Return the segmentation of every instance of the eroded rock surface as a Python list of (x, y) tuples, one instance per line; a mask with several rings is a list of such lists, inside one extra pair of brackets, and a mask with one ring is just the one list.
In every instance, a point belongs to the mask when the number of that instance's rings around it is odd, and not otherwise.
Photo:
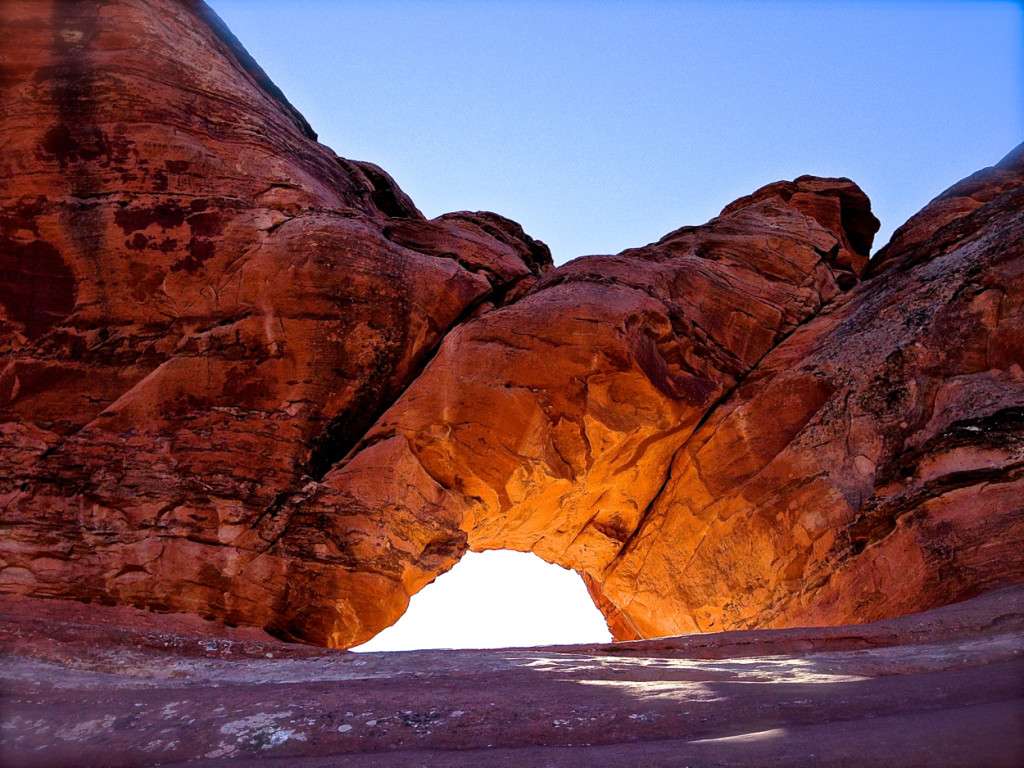
[[(428, 222), (384, 171), (370, 164), (345, 160), (315, 142), (309, 128), (202, 3), (155, 0), (25, 2), (3, 2), (0, 29), (3, 152), (0, 161), (0, 484), (0, 590), (197, 612), (251, 624), (268, 624), (284, 596), (283, 562), (270, 555), (258, 523), (338, 461), (410, 381), (453, 323), (514, 297), (551, 265), (548, 251), (513, 223), (494, 214), (453, 214)], [(435, 568), (452, 560), (428, 555), (422, 561)]]
[(999, 165), (951, 188), (898, 231), (871, 271), (878, 274), (840, 298), (778, 346), (708, 419), (673, 459), (670, 478), (631, 547), (607, 573), (601, 588), (646, 636), (682, 630), (848, 623), (893, 616), (949, 603), (1024, 578), (1024, 191), (1024, 155), (1019, 148)]
[(859, 622), (945, 604), (1024, 578), (1024, 332), (1024, 233), (1021, 153), (1019, 149), (1000, 164), (955, 186), (915, 217), (880, 255), (873, 278), (841, 295), (861, 275), (874, 224), (864, 197), (849, 182), (807, 178), (771, 185), (733, 204), (705, 227), (685, 228), (646, 248), (575, 261), (547, 275), (522, 301), (452, 331), (434, 361), (369, 433), (362, 452), (324, 479), (343, 508), (379, 509), (395, 492), (372, 484), (382, 467), (405, 462), (428, 475), (403, 493), (405, 509), (421, 509), (415, 494), (433, 493), (432, 503), (463, 516), (471, 548), (521, 548), (580, 571), (619, 639), (722, 629)]
[(458, 212), (427, 221), (383, 170), (334, 156), (205, 5), (181, 0), (43, 1), (4, 2), (0, 30), (3, 148), (0, 179), (0, 591), (180, 611), (268, 629), (275, 636), (340, 647), (355, 646), (398, 619), (412, 595), (469, 549), (523, 549), (580, 571), (618, 639), (734, 628), (863, 622), (937, 606), (1024, 579), (1024, 188), (1024, 151), (954, 186), (907, 223), (869, 266), (876, 221), (864, 194), (851, 180), (806, 177), (769, 185), (726, 207), (719, 218), (614, 256), (586, 257), (551, 271), (548, 249), (498, 214)]
[[(457, 521), (471, 548), (530, 549), (544, 558), (581, 571), (592, 585), (601, 583), (627, 552), (663, 491), (673, 458), (703, 420), (774, 347), (855, 281), (866, 264), (870, 235), (853, 247), (842, 221), (854, 221), (854, 232), (878, 228), (862, 192), (848, 180), (806, 178), (771, 186), (735, 204), (708, 225), (677, 230), (653, 245), (614, 256), (582, 258), (549, 273), (521, 300), (460, 327), (446, 338), (437, 356), (368, 434), (352, 458), (326, 475), (315, 496), (281, 512), (288, 520), (281, 547), (318, 541), (328, 556), (341, 559), (354, 544), (362, 562), (386, 562), (397, 529), (403, 536), (424, 516)], [(298, 606), (306, 632), (330, 617), (331, 594), (320, 594), (311, 583)], [(625, 601), (604, 591), (617, 608)], [(313, 554), (293, 550), (298, 562)], [(823, 386), (811, 396), (828, 397)], [(626, 632), (612, 620), (618, 637)], [(657, 634), (673, 632), (667, 624)]]

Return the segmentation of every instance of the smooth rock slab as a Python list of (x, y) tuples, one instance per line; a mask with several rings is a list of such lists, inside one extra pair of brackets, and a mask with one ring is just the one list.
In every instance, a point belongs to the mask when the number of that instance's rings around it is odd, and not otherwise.
[(1024, 588), (1016, 587), (926, 613), (860, 626), (730, 632), (606, 645), (476, 651), (470, 650), (359, 654), (276, 643), (254, 630), (227, 630), (215, 638), (216, 626), (193, 618), (69, 604), (62, 620), (53, 602), (5, 598), (2, 604), (3, 727), (0, 744), (5, 766), (251, 765), (326, 766), (683, 766), (865, 766), (1017, 766), (1024, 754)]

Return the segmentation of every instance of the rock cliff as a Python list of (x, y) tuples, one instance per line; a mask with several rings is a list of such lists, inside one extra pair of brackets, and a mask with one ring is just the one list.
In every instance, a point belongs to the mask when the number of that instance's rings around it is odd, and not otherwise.
[(581, 259), (554, 270), (545, 246), (496, 213), (454, 213), (427, 221), (389, 176), (375, 165), (336, 158), (207, 7), (183, 0), (5, 2), (0, 37), (3, 147), (0, 176), (0, 592), (181, 611), (267, 629), (279, 637), (341, 647), (362, 642), (400, 617), (411, 596), (470, 549), (518, 548), (580, 571), (618, 639), (724, 629), (865, 622), (938, 606), (1024, 579), (1024, 149), (956, 185), (920, 212), (868, 263), (876, 222), (865, 194), (850, 180), (805, 177), (764, 187), (701, 227), (684, 227), (641, 249)]
[(1024, 155), (1019, 147), (1008, 159), (944, 193), (901, 229), (870, 267), (869, 279), (832, 303), (773, 350), (674, 456), (668, 481), (632, 546), (606, 576), (600, 588), (629, 614), (643, 636), (670, 631), (853, 623), (893, 616), (957, 601), (1024, 577), (1024, 314)]
[[(0, 311), (0, 399), (3, 527), (2, 589), (188, 611), (259, 624), (269, 621), (284, 590), (280, 560), (257, 558), (270, 547), (257, 524), (336, 463), (405, 387), (453, 324), (514, 297), (551, 265), (547, 248), (495, 214), (454, 214), (428, 222), (384, 171), (370, 164), (341, 159), (313, 140), (309, 128), (203, 4), (165, 0), (47, 2), (29, 1), (2, 4), (3, 155), (0, 159)], [(453, 562), (443, 551), (424, 560), (433, 570)]]

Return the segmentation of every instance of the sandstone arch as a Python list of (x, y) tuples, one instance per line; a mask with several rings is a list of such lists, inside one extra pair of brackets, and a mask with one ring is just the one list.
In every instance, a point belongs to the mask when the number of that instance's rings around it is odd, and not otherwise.
[[(840, 274), (856, 279), (868, 256), (851, 251), (841, 223), (845, 207), (859, 209), (861, 217), (845, 214), (865, 230), (874, 226), (865, 198), (850, 181), (807, 178), (771, 186), (704, 227), (679, 230), (652, 246), (615, 257), (591, 257), (562, 267), (540, 281), (522, 300), (454, 329), (421, 375), (363, 439), (353, 456), (323, 477), (323, 491), (292, 509), (279, 545), (298, 560), (288, 541), (314, 542), (339, 557), (343, 546), (362, 546), (359, 560), (387, 569), (396, 549), (409, 545), (394, 589), (411, 593), (433, 578), (437, 570), (419, 565), (416, 550), (454, 557), (462, 547), (529, 551), (583, 574), (596, 592), (610, 570), (627, 555), (656, 505), (674, 456), (704, 418), (771, 349), (839, 292)], [(330, 599), (311, 599), (315, 586), (294, 606), (306, 630), (330, 615)], [(813, 383), (809, 391), (816, 400), (825, 387)], [(814, 412), (789, 415), (806, 422)]]
[(0, 291), (0, 590), (191, 612), (269, 628), (284, 637), (337, 646), (355, 645), (398, 618), (411, 595), (470, 549), (517, 548), (580, 571), (619, 638), (722, 628), (865, 621), (931, 607), (1021, 579), (1024, 547), (1022, 179), (1022, 150), (950, 189), (902, 228), (864, 276), (876, 223), (864, 194), (850, 180), (809, 177), (765, 186), (702, 227), (685, 227), (648, 246), (550, 269), (548, 250), (507, 219), (488, 213), (453, 213), (428, 221), (380, 168), (334, 156), (202, 3), (171, 0), (36, 2), (5, 2), (0, 36), (5, 92), (0, 271), (18, 285), (31, 279), (24, 249), (60, 254), (52, 305), (37, 317)]

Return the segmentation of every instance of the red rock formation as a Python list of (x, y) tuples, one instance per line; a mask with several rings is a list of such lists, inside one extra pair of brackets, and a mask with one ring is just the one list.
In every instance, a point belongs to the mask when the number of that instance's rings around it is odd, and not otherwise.
[(342, 457), (411, 379), (452, 325), (522, 290), (551, 264), (548, 252), (513, 223), (493, 214), (454, 214), (429, 222), (379, 167), (341, 159), (312, 139), (308, 127), (202, 3), (131, 0), (113, 2), (3, 2), (1, 32), (4, 152), (0, 161), (0, 445), (0, 508), (4, 508), (0, 564), (0, 589), (195, 611), (264, 624), (283, 588), (276, 561), (245, 564), (268, 546), (252, 530), (256, 522)]
[[(330, 609), (340, 598), (306, 575), (309, 562), (355, 554), (383, 573), (398, 541), (424, 546), (416, 537), (424, 521), (452, 526), (451, 549), (467, 535), (470, 548), (519, 548), (583, 572), (593, 585), (625, 554), (661, 492), (673, 457), (709, 412), (778, 343), (840, 292), (839, 283), (853, 281), (866, 264), (866, 251), (851, 251), (842, 218), (869, 232), (877, 227), (862, 193), (850, 181), (807, 178), (775, 185), (733, 206), (707, 226), (681, 228), (654, 245), (615, 256), (583, 258), (550, 273), (521, 300), (454, 330), (425, 370), (371, 430), (350, 459), (327, 474), (315, 493), (281, 509), (284, 525), (278, 545), (298, 566), (288, 579), (297, 596), (293, 609), (304, 632), (320, 639), (340, 630)], [(400, 576), (409, 594), (427, 582), (428, 571), (418, 566)]]
[(0, 36), (5, 147), (0, 167), (0, 514), (0, 591), (184, 611), (267, 628), (278, 636), (343, 647), (363, 641), (400, 617), (410, 597), (471, 547), (525, 549), (580, 571), (619, 639), (712, 629), (860, 622), (935, 606), (1024, 578), (1023, 395), (1022, 151), (954, 187), (905, 225), (870, 267), (867, 258), (877, 225), (864, 194), (849, 180), (808, 177), (770, 185), (728, 206), (717, 219), (618, 255), (581, 259), (549, 273), (547, 250), (499, 215), (460, 213), (426, 221), (383, 170), (333, 156), (205, 5), (175, 0), (6, 2)]
[(874, 277), (839, 299), (777, 347), (708, 419), (674, 458), (669, 480), (632, 545), (605, 575), (601, 590), (647, 635), (707, 629), (852, 623), (893, 616), (961, 600), (985, 590), (1024, 579), (1024, 275), (1024, 152), (1019, 148), (999, 165), (953, 187), (911, 220), (879, 255)]
[[(949, 192), (911, 223), (917, 233), (935, 231), (912, 247), (904, 234), (882, 255), (891, 268), (842, 297), (837, 286), (854, 282), (863, 265), (850, 243), (868, 248), (873, 224), (864, 199), (849, 183), (812, 179), (776, 184), (732, 205), (706, 227), (681, 229), (654, 245), (612, 257), (578, 260), (546, 276), (522, 301), (454, 330), (433, 362), (369, 433), (363, 453), (325, 477), (336, 510), (380, 508), (379, 467), (400, 462), (422, 467), (429, 477), (404, 494), (410, 510), (424, 487), (444, 513), (463, 517), (471, 548), (520, 548), (580, 571), (618, 638), (647, 637), (713, 629), (851, 623), (897, 615), (958, 600), (1024, 577), (1024, 410), (1021, 337), (1022, 277), (1020, 151), (996, 168), (973, 177), (967, 189), (987, 203), (959, 219), (949, 215)], [(351, 533), (340, 525), (325, 535), (344, 541)]]

